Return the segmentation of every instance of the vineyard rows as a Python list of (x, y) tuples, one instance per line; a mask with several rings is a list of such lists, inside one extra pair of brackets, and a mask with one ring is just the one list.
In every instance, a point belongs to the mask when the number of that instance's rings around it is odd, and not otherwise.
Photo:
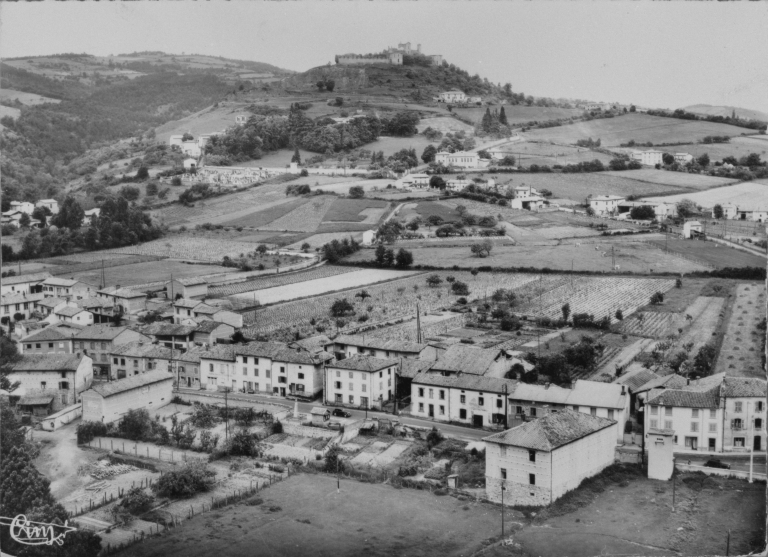
[[(385, 340), (395, 340), (416, 342), (417, 338), (416, 324), (416, 320), (414, 319), (404, 323), (381, 328), (371, 331), (366, 331), (365, 335), (375, 338)], [(426, 339), (440, 335), (454, 329), (461, 328), (464, 324), (464, 314), (458, 314), (453, 317), (435, 323), (427, 324), (422, 326), (422, 338)]]
[(662, 338), (669, 334), (671, 328), (676, 318), (675, 314), (654, 312), (640, 312), (624, 321), (620, 329), (622, 333), (630, 335), (640, 336), (654, 338)]
[(651, 296), (656, 292), (666, 292), (674, 287), (674, 279), (649, 279), (610, 277), (606, 278), (590, 277), (574, 277), (573, 285), (565, 276), (565, 284), (561, 284), (543, 294), (517, 310), (517, 312), (533, 317), (545, 316), (554, 319), (562, 318), (562, 306), (568, 302), (570, 309), (570, 314), (587, 313), (599, 318), (606, 316), (615, 322), (615, 311), (621, 310), (625, 317), (640, 307), (648, 304)]
[(324, 265), (307, 271), (293, 273), (289, 273), (282, 275), (271, 275), (247, 281), (221, 286), (211, 286), (208, 290), (208, 295), (212, 297), (227, 296), (274, 287), (288, 285), (348, 273), (358, 269), (350, 267), (339, 267), (328, 265)]

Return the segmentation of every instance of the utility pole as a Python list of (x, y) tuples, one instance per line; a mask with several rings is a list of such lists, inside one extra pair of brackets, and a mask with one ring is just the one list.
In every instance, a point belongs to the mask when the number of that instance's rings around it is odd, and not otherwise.
[(503, 386), (504, 400), (504, 430), (508, 429), (508, 406), (507, 385), (506, 382)]
[(420, 305), (418, 301), (417, 303), (417, 339), (417, 343), (422, 343), (422, 339), (420, 321)]
[(502, 479), (501, 494), (501, 523), (502, 539), (503, 539), (505, 535), (504, 528), (504, 492), (505, 490), (504, 479)]
[(615, 269), (615, 254), (614, 249), (615, 251), (615, 246), (612, 246), (611, 251), (612, 249), (612, 270)]
[(229, 441), (228, 440), (228, 393), (230, 388), (228, 386), (224, 388), (225, 400), (225, 442)]
[(537, 338), (538, 356), (539, 361), (541, 357), (541, 344), (540, 340), (541, 332), (541, 321), (543, 317), (542, 300), (542, 294), (543, 290), (542, 283), (542, 275), (540, 275), (539, 280), (539, 303), (540, 301), (539, 310), (539, 315), (540, 319), (537, 328)]

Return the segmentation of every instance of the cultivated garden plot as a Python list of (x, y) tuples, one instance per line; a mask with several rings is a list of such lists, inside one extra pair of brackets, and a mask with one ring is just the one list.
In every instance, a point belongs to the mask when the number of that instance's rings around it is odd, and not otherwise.
[(679, 319), (685, 324), (678, 327), (684, 331), (675, 342), (674, 351), (680, 350), (686, 345), (692, 345), (690, 354), (696, 354), (702, 346), (712, 342), (721, 321), (724, 316), (725, 298), (717, 297), (698, 297)]
[[(409, 276), (420, 273), (420, 271), (395, 271), (375, 269), (366, 269), (302, 282), (299, 286), (292, 284), (262, 289), (256, 293), (256, 299), (263, 305), (270, 304), (312, 296), (316, 296), (335, 291), (362, 286)], [(235, 294), (233, 297), (253, 298), (253, 293)]]
[(620, 327), (620, 331), (625, 334), (652, 338), (656, 339), (665, 337), (675, 331), (681, 322), (680, 315), (676, 313), (668, 313), (639, 311), (630, 317), (624, 320)]
[(313, 269), (280, 275), (272, 275), (242, 282), (220, 286), (209, 286), (208, 293), (210, 297), (223, 296), (231, 296), (237, 294), (310, 281), (316, 280), (352, 272), (356, 269), (347, 267), (339, 267), (331, 265), (323, 265)]
[(581, 147), (558, 145), (546, 142), (517, 141), (495, 147), (489, 151), (500, 157), (509, 156), (514, 156), (518, 165), (527, 167), (534, 164), (552, 166), (557, 165), (578, 164), (579, 162), (599, 160), (606, 164), (612, 159), (611, 155)]
[(765, 257), (747, 252), (709, 241), (685, 240), (671, 238), (667, 240), (650, 239), (649, 243), (664, 251), (664, 255), (682, 257), (694, 264), (705, 265), (710, 268), (739, 267), (763, 267), (767, 264)]
[(251, 243), (240, 242), (233, 240), (184, 237), (169, 237), (141, 244), (108, 250), (103, 250), (107, 253), (113, 253), (131, 255), (148, 255), (178, 259), (213, 262), (220, 262), (224, 256), (235, 258), (253, 251), (255, 246)]
[(725, 372), (730, 376), (753, 377), (764, 377), (764, 372), (762, 368), (762, 356), (764, 348), (765, 330), (765, 287), (757, 282), (747, 284), (739, 284), (736, 289), (736, 297), (730, 310), (730, 314), (727, 324), (724, 338), (714, 372), (718, 373)]

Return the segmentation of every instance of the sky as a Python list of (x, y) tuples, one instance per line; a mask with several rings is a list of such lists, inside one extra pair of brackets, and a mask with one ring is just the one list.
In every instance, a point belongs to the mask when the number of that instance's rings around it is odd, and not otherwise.
[(473, 0), (365, 1), (361, 0), (270, 2), (237, 0), (205, 2), (0, 2), (0, 58), (71, 52), (105, 55), (151, 50), (180, 54), (205, 54), (265, 62), (298, 72), (333, 61), (334, 54), (376, 52), (400, 42), (421, 43), (423, 53), (442, 54), (447, 61), (496, 83), (511, 83), (514, 91), (537, 96), (628, 103), (657, 108), (675, 108), (696, 104), (730, 105), (768, 112), (768, 2), (736, 2), (558, 1), (534, 2)]

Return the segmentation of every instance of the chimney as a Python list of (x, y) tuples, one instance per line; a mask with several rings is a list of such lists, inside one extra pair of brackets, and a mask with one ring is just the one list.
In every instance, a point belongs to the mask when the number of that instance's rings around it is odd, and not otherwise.
[(623, 386), (622, 384), (621, 395), (625, 395), (626, 393), (626, 388), (624, 384)]

